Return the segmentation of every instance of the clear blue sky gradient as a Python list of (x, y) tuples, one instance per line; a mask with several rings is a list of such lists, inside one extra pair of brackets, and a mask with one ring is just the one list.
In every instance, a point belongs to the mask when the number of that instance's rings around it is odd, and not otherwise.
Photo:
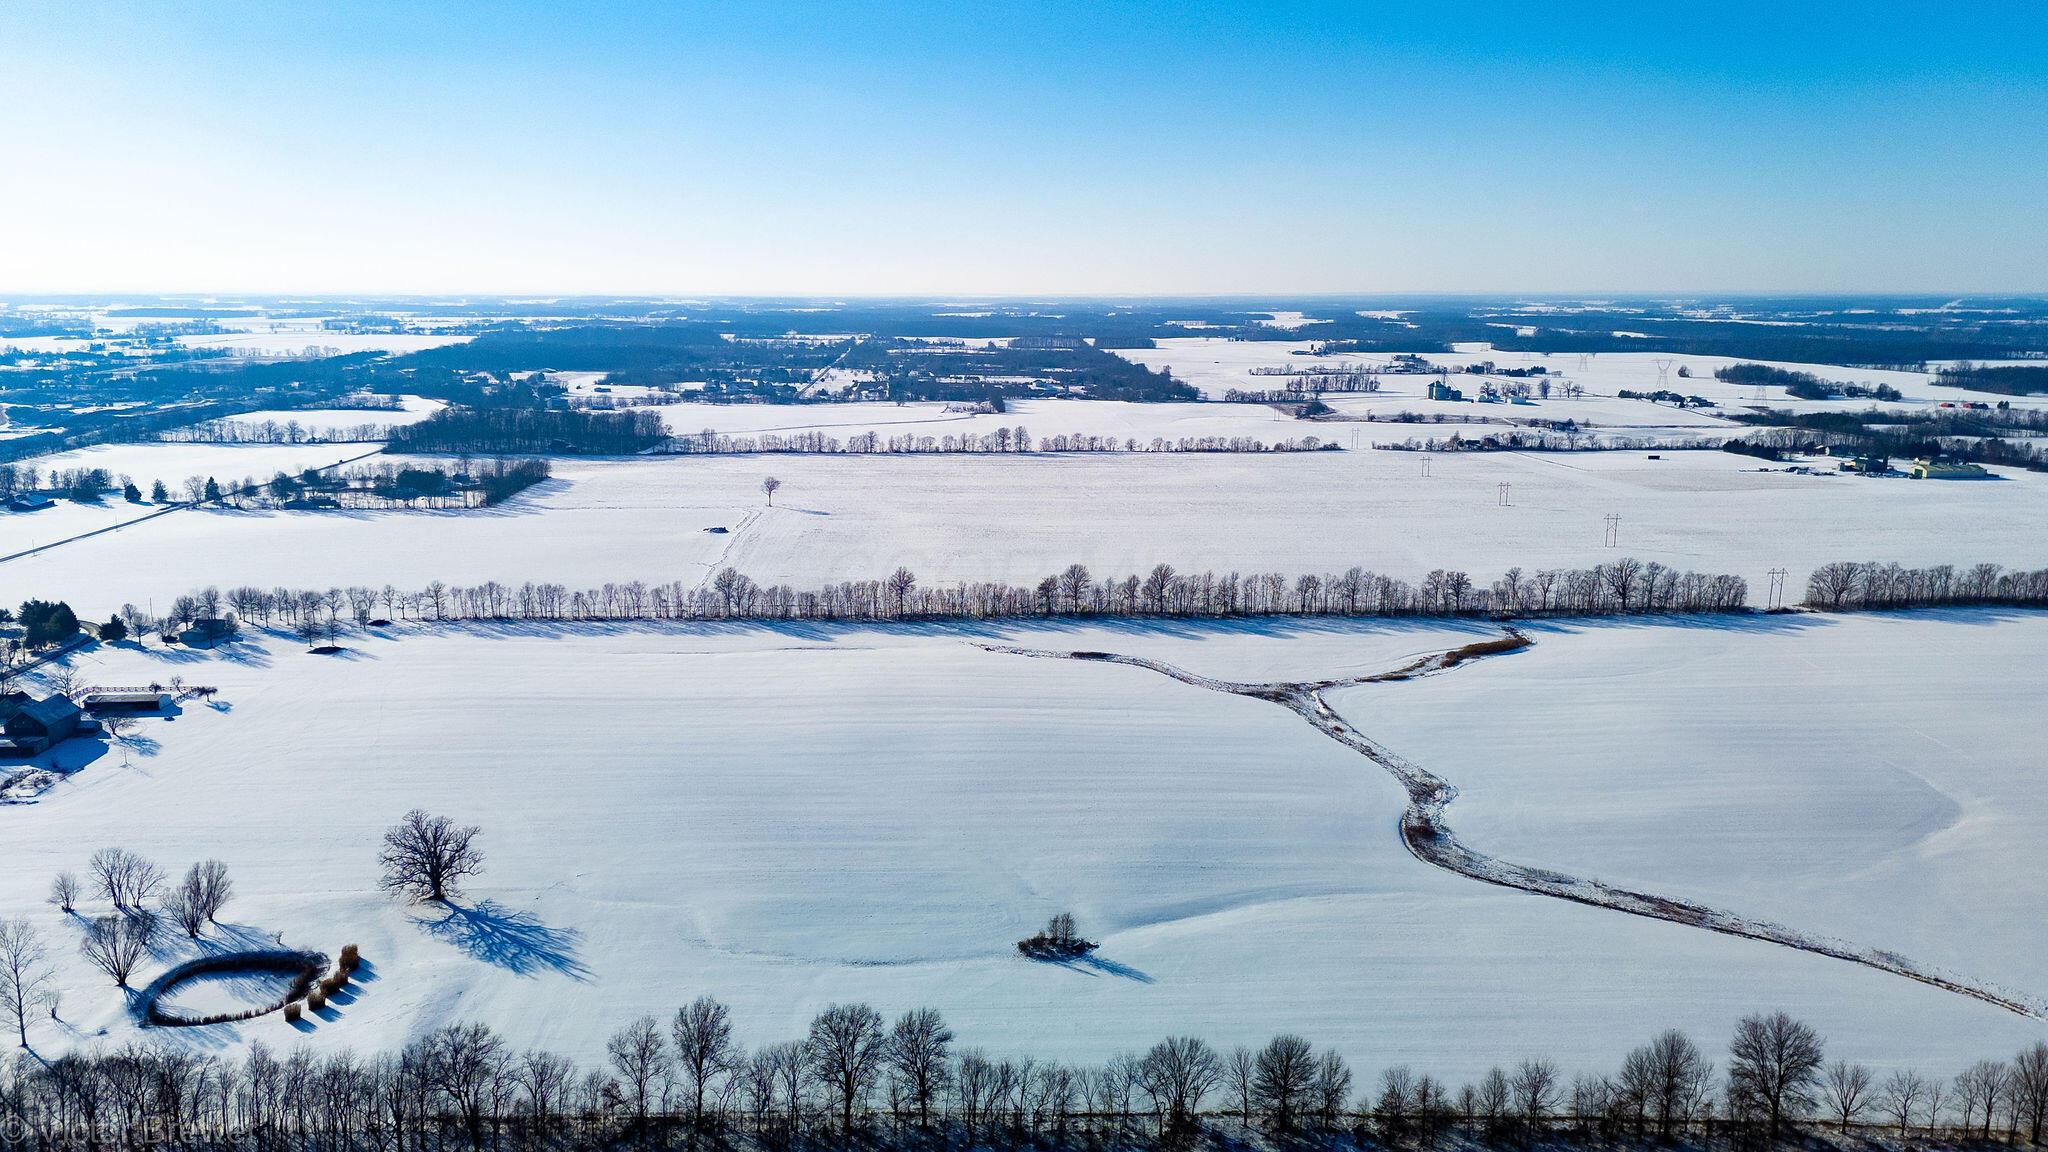
[(9, 112), (0, 168), (0, 291), (300, 291), (1028, 294), (1435, 291), (2041, 291), (2048, 288), (2048, 6), (2036, 4), (1126, 5), (499, 3), (12, 3), (0, 4), (0, 105)]

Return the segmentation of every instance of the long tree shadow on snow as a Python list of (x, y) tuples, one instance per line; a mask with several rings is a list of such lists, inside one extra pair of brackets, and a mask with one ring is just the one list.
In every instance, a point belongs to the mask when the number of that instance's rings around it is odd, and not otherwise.
[(1074, 959), (1045, 961), (1059, 967), (1090, 975), (1111, 975), (1145, 984), (1151, 984), (1157, 982), (1148, 973), (1126, 964), (1100, 956), (1093, 952)]
[(579, 957), (582, 935), (578, 930), (552, 928), (530, 913), (513, 910), (487, 899), (470, 908), (448, 902), (445, 915), (436, 920), (418, 920), (428, 933), (469, 953), (474, 958), (518, 974), (531, 976), (544, 971), (551, 971), (585, 982), (591, 973)]

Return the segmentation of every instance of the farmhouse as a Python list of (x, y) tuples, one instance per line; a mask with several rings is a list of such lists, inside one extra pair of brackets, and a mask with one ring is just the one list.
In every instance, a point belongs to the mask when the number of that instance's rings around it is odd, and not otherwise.
[(194, 620), (180, 633), (179, 640), (190, 647), (206, 646), (235, 636), (237, 629), (232, 617), (203, 617)]
[(17, 758), (35, 756), (66, 739), (95, 730), (97, 725), (84, 717), (80, 707), (66, 697), (57, 694), (38, 700), (14, 692), (0, 704), (8, 713), (0, 728), (0, 756)]
[(1462, 401), (1464, 397), (1463, 392), (1443, 381), (1436, 381), (1428, 385), (1427, 398), (1434, 401)]

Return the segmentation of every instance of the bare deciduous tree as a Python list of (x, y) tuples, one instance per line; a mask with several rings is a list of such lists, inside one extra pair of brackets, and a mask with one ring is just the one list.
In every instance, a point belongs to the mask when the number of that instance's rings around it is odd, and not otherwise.
[(897, 1021), (891, 1033), (887, 1057), (889, 1068), (903, 1090), (904, 1095), (918, 1115), (920, 1127), (929, 1128), (932, 1106), (946, 1086), (950, 1047), (955, 1036), (936, 1010), (923, 1008), (906, 1011)]
[(67, 914), (75, 911), (75, 905), (80, 893), (80, 886), (77, 877), (71, 871), (61, 871), (53, 878), (48, 902)]
[(472, 841), (481, 831), (477, 826), (456, 825), (446, 817), (432, 816), (416, 808), (386, 832), (379, 860), (384, 870), (379, 884), (386, 892), (426, 902), (443, 902), (455, 891), (462, 878), (480, 873), (484, 859)]
[(1822, 1085), (1823, 1098), (1830, 1112), (1837, 1120), (1845, 1136), (1851, 1126), (1869, 1106), (1872, 1083), (1872, 1075), (1867, 1067), (1838, 1060), (1827, 1066)]
[(728, 1073), (733, 1053), (732, 1030), (729, 1011), (725, 1005), (708, 996), (701, 996), (677, 1012), (671, 1027), (677, 1062), (691, 1092), (691, 1118), (693, 1126), (701, 1129), (704, 1122), (704, 1104), (707, 1088), (714, 1077)]
[(89, 867), (99, 894), (120, 909), (142, 909), (161, 890), (164, 879), (161, 869), (146, 859), (125, 849), (115, 847), (97, 850), (89, 860)]
[(1345, 1060), (1335, 1051), (1326, 1050), (1317, 1061), (1315, 1078), (1311, 1086), (1311, 1092), (1320, 1122), (1327, 1128), (1335, 1127), (1348, 1103), (1353, 1082), (1353, 1074)]
[(109, 916), (89, 921), (80, 946), (81, 954), (115, 981), (117, 986), (126, 987), (129, 978), (148, 951), (148, 929), (133, 917)]
[(1926, 1092), (1926, 1081), (1916, 1072), (1899, 1068), (1887, 1078), (1879, 1097), (1879, 1103), (1885, 1114), (1895, 1121), (1901, 1140), (1909, 1136), (1911, 1123)]
[(1255, 1091), (1256, 1058), (1249, 1049), (1239, 1046), (1232, 1051), (1226, 1062), (1224, 1075), (1229, 1092), (1237, 1101), (1241, 1122), (1248, 1126), (1251, 1122)]
[(52, 974), (47, 963), (47, 952), (33, 926), (25, 919), (0, 920), (0, 1025), (13, 1025), (20, 1047), (27, 1048), (26, 1022), (49, 990)]
[(886, 1040), (882, 1018), (871, 1006), (859, 1003), (830, 1006), (813, 1019), (805, 1045), (806, 1054), (819, 1079), (826, 1084), (839, 1107), (842, 1134), (851, 1133), (854, 1114), (864, 1104), (881, 1071), (886, 1051)]
[(1291, 1131), (1301, 1110), (1315, 1072), (1309, 1041), (1295, 1035), (1283, 1034), (1272, 1039), (1256, 1056), (1254, 1074), (1254, 1094), (1260, 1109), (1279, 1131)]
[(224, 863), (216, 859), (208, 859), (192, 866), (187, 875), (186, 882), (196, 892), (205, 920), (217, 922), (219, 914), (232, 897), (233, 886)]
[(650, 1101), (654, 1085), (668, 1074), (671, 1065), (660, 1031), (652, 1017), (643, 1017), (613, 1035), (607, 1043), (608, 1060), (620, 1077), (632, 1103), (636, 1119), (644, 1123), (650, 1113)]
[(1515, 1110), (1532, 1137), (1555, 1108), (1559, 1081), (1559, 1073), (1556, 1065), (1545, 1059), (1524, 1060), (1518, 1067), (1511, 1084)]
[(1780, 1011), (1767, 1015), (1752, 1015), (1740, 1021), (1730, 1050), (1729, 1093), (1731, 1102), (1761, 1115), (1773, 1137), (1782, 1134), (1786, 1120), (1800, 1116), (1811, 1107), (1824, 1056), (1821, 1037), (1809, 1026)]
[(777, 478), (771, 476), (763, 479), (761, 483), (761, 488), (767, 499), (767, 503), (772, 506), (774, 494), (784, 483)]
[(1221, 1063), (1207, 1043), (1195, 1037), (1171, 1037), (1154, 1045), (1141, 1060), (1138, 1067), (1139, 1085), (1152, 1100), (1160, 1121), (1162, 1134), (1186, 1130), (1200, 1107), (1202, 1099), (1216, 1086), (1222, 1075)]

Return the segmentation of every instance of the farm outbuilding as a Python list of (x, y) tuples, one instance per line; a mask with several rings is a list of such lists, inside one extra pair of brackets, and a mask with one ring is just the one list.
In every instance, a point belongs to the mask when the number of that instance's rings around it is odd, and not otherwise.
[(1909, 474), (1916, 479), (1980, 479), (1989, 478), (1990, 474), (1986, 469), (1976, 463), (1938, 458), (1925, 458), (1914, 461)]
[(116, 713), (127, 714), (168, 712), (173, 702), (169, 693), (150, 688), (98, 688), (84, 696), (81, 702), (82, 709), (91, 713)]
[(38, 700), (14, 693), (10, 698), (8, 714), (0, 725), (0, 756), (25, 757), (37, 755), (63, 740), (97, 729), (97, 725), (86, 719), (78, 705), (65, 696), (54, 695)]

